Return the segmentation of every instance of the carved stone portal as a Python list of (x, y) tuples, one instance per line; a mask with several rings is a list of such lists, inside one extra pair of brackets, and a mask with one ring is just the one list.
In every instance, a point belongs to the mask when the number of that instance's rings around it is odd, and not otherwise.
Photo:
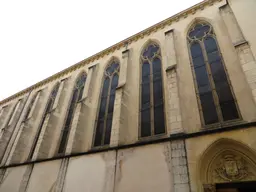
[(210, 168), (212, 176), (214, 183), (230, 182), (239, 181), (244, 181), (253, 180), (256, 178), (253, 166), (249, 159), (237, 153), (235, 153), (231, 151), (227, 151), (219, 155), (214, 162)]

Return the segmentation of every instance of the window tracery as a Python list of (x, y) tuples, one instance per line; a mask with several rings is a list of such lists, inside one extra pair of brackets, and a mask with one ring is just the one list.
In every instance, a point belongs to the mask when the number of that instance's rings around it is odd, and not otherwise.
[(239, 119), (239, 114), (237, 104), (233, 92), (231, 84), (226, 71), (222, 57), (214, 31), (211, 25), (205, 22), (198, 22), (191, 27), (188, 33), (187, 37), (190, 50), (191, 61), (191, 65), (194, 77), (194, 81), (196, 85), (196, 92), (198, 100), (199, 108), (203, 123), (205, 125), (213, 124), (236, 119)]
[(96, 127), (96, 131), (94, 141), (94, 147), (99, 146), (106, 145), (110, 144), (110, 140), (112, 123), (113, 118), (114, 106), (115, 96), (119, 78), (119, 61), (115, 59), (113, 59), (110, 63), (106, 69), (104, 73), (104, 78), (103, 85), (101, 93), (101, 97), (100, 106), (97, 119), (96, 122), (97, 126)]
[(164, 105), (163, 91), (162, 74), (162, 61), (160, 47), (155, 43), (151, 42), (142, 52), (140, 60), (141, 60), (141, 87), (140, 110), (140, 137), (146, 137), (165, 133), (165, 128)]

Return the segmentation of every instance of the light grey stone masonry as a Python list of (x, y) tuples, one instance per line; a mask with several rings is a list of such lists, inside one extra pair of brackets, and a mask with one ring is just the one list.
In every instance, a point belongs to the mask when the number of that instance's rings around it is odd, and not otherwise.
[(189, 180), (188, 172), (187, 159), (184, 140), (177, 140), (179, 141), (175, 141), (171, 142), (171, 160), (173, 176), (174, 190), (174, 192), (188, 192), (190, 191)]

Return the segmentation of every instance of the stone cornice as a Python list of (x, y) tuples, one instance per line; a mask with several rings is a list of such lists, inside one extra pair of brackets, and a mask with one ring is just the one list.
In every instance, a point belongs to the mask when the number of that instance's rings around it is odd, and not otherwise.
[(210, 6), (214, 4), (216, 2), (220, 2), (223, 0), (205, 0), (191, 7), (160, 22), (134, 35), (108, 48), (77, 63), (51, 76), (25, 89), (1, 101), (0, 100), (0, 105), (1, 105), (10, 101), (11, 100), (21, 96), (27, 93), (48, 83), (59, 78), (80, 68), (83, 67), (88, 64), (96, 61), (103, 57), (112, 53), (115, 51), (127, 46), (129, 44), (145, 37), (167, 26), (169, 26), (173, 23), (178, 21), (183, 18), (186, 18), (188, 15), (193, 14), (198, 10), (203, 10), (206, 6)]

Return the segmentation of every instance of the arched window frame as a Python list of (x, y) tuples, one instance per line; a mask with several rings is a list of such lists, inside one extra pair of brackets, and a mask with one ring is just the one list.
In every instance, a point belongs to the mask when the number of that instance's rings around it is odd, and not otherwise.
[[(190, 62), (193, 78), (196, 94), (200, 117), (202, 125), (207, 128), (210, 127), (218, 127), (224, 124), (227, 124), (239, 121), (242, 119), (237, 102), (233, 89), (223, 57), (219, 44), (216, 33), (215, 32), (212, 25), (208, 22), (203, 20), (197, 20), (190, 26), (188, 31), (187, 34), (187, 42), (190, 61)], [(205, 47), (204, 40), (208, 38), (208, 37), (213, 38), (215, 41), (217, 49), (226, 77), (227, 82), (229, 86), (234, 102), (237, 112), (238, 118), (230, 120), (224, 121), (220, 107), (219, 97), (216, 90), (215, 85), (215, 83), (212, 76), (212, 73), (209, 61), (208, 54)], [(201, 48), (204, 60), (206, 67), (207, 76), (209, 80), (209, 84), (213, 95), (213, 99), (217, 115), (218, 121), (218, 122), (210, 124), (205, 124), (204, 113), (203, 115), (201, 100), (199, 94), (198, 85), (195, 72), (193, 60), (192, 58), (191, 47), (194, 42), (198, 42)], [(202, 25), (208, 25), (210, 30), (206, 33), (204, 33), (203, 37), (202, 37), (198, 39), (194, 39), (189, 36), (189, 34), (196, 26), (201, 24)]]
[[(76, 79), (72, 93), (69, 103), (68, 111), (67, 111), (62, 131), (59, 142), (57, 154), (61, 154), (65, 153), (66, 148), (69, 136), (69, 132), (70, 132), (73, 120), (73, 119), (77, 104), (82, 101), (83, 94), (86, 81), (87, 75), (85, 71), (82, 71), (78, 76)], [(79, 85), (82, 81), (83, 83)], [(76, 96), (74, 95), (76, 92)], [(68, 121), (69, 118), (69, 123)], [(67, 124), (68, 122), (68, 126)]]
[(59, 90), (60, 82), (57, 82), (55, 86), (53, 88), (50, 95), (46, 106), (46, 110), (45, 113), (47, 114), (51, 112), (53, 108), (54, 103)]
[[(104, 75), (102, 79), (101, 88), (99, 99), (99, 103), (97, 113), (95, 124), (93, 140), (92, 146), (95, 147), (100, 147), (107, 146), (111, 143), (109, 142), (108, 144), (104, 144), (106, 137), (106, 123), (108, 115), (108, 108), (110, 100), (110, 94), (112, 81), (113, 77), (117, 74), (118, 77), (117, 84), (118, 87), (120, 68), (120, 60), (114, 57), (112, 58), (111, 58), (106, 67), (104, 71)], [(104, 121), (103, 134), (99, 136), (101, 136), (101, 141), (100, 145), (96, 145), (96, 140), (98, 128), (98, 122), (100, 121), (99, 117), (100, 113), (101, 104), (103, 96), (102, 97), (104, 85), (107, 78), (111, 79), (110, 80), (110, 81), (107, 94), (107, 99), (108, 101), (104, 110), (105, 111), (104, 116)], [(111, 66), (112, 65), (117, 65), (114, 72), (111, 74), (110, 75), (107, 71)], [(112, 116), (110, 132), (110, 139), (111, 141), (111, 131), (113, 120), (113, 116)], [(116, 91), (116, 90), (115, 89), (114, 97), (115, 99)], [(113, 105), (113, 110), (112, 115), (114, 112), (114, 107)]]
[[(150, 40), (144, 46), (140, 54), (140, 81), (139, 100), (139, 105), (140, 103), (139, 110), (139, 131), (138, 136), (139, 134), (139, 139), (145, 139), (158, 136), (157, 137), (165, 135), (167, 131), (166, 128), (166, 117), (165, 110), (166, 112), (165, 105), (165, 99), (164, 88), (163, 73), (164, 75), (163, 68), (163, 64), (160, 44), (154, 41)], [(154, 125), (154, 101), (153, 103), (154, 97), (154, 93), (153, 82), (154, 84), (153, 77), (153, 61), (156, 57), (157, 58), (161, 61), (161, 73), (162, 93), (163, 117), (164, 123), (164, 132), (162, 133), (156, 134), (155, 131), (156, 131)], [(143, 74), (143, 65), (147, 60), (150, 66), (150, 93), (150, 114), (151, 134), (148, 136), (143, 136), (141, 135), (142, 131), (141, 127), (142, 125), (142, 116), (141, 118), (142, 112), (142, 88), (143, 80), (142, 82)], [(152, 45), (159, 48), (158, 49), (158, 50), (151, 60), (143, 57), (144, 52)]]

